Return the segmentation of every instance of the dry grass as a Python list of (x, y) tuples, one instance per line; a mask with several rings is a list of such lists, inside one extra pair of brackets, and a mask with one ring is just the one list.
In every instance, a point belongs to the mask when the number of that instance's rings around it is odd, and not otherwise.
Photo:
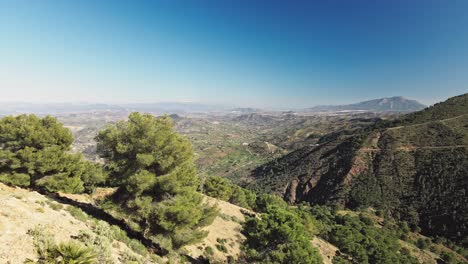
[(335, 246), (320, 238), (316, 237), (314, 237), (314, 238), (311, 242), (319, 251), (323, 259), (323, 263), (326, 264), (332, 264), (332, 260), (338, 250), (339, 249)]
[[(0, 263), (23, 263), (26, 258), (36, 259), (36, 252), (32, 237), (27, 234), (28, 230), (32, 229), (39, 225), (43, 226), (53, 234), (56, 242), (63, 242), (68, 241), (79, 234), (81, 230), (93, 232), (92, 221), (83, 222), (78, 220), (65, 210), (55, 210), (48, 205), (50, 202), (48, 198), (38, 193), (19, 188), (10, 187), (0, 183)], [(118, 241), (113, 240), (112, 254), (116, 263), (120, 263), (119, 259), (127, 252), (131, 251), (126, 245)]]
[[(205, 197), (205, 200), (208, 204), (215, 205), (219, 208), (220, 212), (219, 216), (215, 218), (214, 222), (210, 225), (204, 228), (203, 229), (209, 232), (208, 236), (201, 242), (194, 245), (187, 246), (185, 249), (189, 252), (189, 255), (195, 258), (204, 254), (205, 248), (211, 247), (213, 251), (213, 259), (220, 261), (225, 261), (228, 256), (231, 256), (235, 258), (240, 255), (240, 247), (245, 238), (241, 233), (241, 222), (245, 221), (245, 215), (241, 212), (247, 209), (222, 201), (209, 197)], [(227, 240), (223, 244), (226, 248), (228, 252), (223, 252), (217, 249), (216, 245), (218, 245), (220, 240)]]

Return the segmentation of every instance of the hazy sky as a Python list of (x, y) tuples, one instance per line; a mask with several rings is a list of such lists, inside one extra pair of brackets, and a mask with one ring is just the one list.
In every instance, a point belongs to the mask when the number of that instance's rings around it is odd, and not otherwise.
[(0, 101), (69, 102), (142, 102), (181, 101), (258, 106), (299, 107), (321, 104), (337, 104), (387, 96), (400, 95), (416, 99), (429, 104), (451, 96), (468, 92), (468, 1), (432, 0), (306, 1), (201, 0), (131, 1), (78, 0), (74, 1), (22, 0), (0, 1)]

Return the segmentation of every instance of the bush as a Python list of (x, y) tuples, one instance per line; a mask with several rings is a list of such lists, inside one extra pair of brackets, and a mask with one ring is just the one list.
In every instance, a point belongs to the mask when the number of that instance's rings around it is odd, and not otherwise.
[(145, 256), (148, 254), (148, 250), (147, 249), (140, 241), (133, 239), (131, 239), (127, 244), (128, 247), (132, 249), (132, 250), (140, 255)]
[(256, 212), (267, 212), (269, 207), (274, 207), (287, 208), (288, 206), (287, 204), (284, 200), (279, 197), (275, 195), (265, 194), (263, 194), (258, 197), (257, 197), (256, 201), (255, 208), (254, 208)]
[(91, 264), (96, 263), (96, 256), (91, 249), (73, 241), (56, 245), (52, 234), (47, 231), (43, 226), (39, 225), (28, 231), (29, 235), (33, 236), (33, 242), (40, 259), (35, 261), (28, 259), (24, 263), (35, 263), (40, 264), (59, 263), (56, 261), (60, 259), (60, 263), (64, 263)]
[[(247, 261), (264, 261), (268, 263), (321, 263), (322, 260), (317, 250), (311, 244), (308, 232), (302, 223), (300, 218), (292, 211), (288, 211), (287, 207), (280, 207), (273, 205), (264, 207), (265, 213), (260, 216), (260, 218), (254, 217), (248, 217), (245, 223), (243, 232), (247, 238), (245, 242)], [(270, 198), (265, 196), (260, 201), (266, 201)]]
[(63, 209), (63, 205), (59, 203), (55, 202), (47, 201), (47, 203), (51, 209), (52, 208), (54, 210), (58, 211), (62, 209)]
[(255, 193), (249, 190), (240, 187), (235, 185), (233, 185), (233, 192), (229, 200), (230, 203), (238, 205), (238, 206), (251, 209), (255, 207), (256, 197)]
[(33, 238), (33, 243), (39, 256), (45, 258), (49, 257), (48, 256), (53, 250), (55, 246), (55, 242), (53, 236), (45, 227), (41, 225), (38, 225), (33, 228), (29, 230), (28, 230), (27, 234), (32, 236)]
[(428, 249), (431, 243), (429, 239), (427, 239), (419, 238), (416, 242), (416, 246), (421, 249), (425, 250)]
[(208, 246), (204, 249), (204, 253), (205, 251), (206, 255), (211, 256), (213, 256), (214, 252), (212, 247)]
[(88, 264), (92, 264), (96, 262), (96, 256), (92, 252), (92, 250), (77, 243), (73, 242), (67, 243), (60, 243), (56, 248), (52, 255), (54, 259), (61, 258), (64, 263), (73, 263)]
[(225, 253), (229, 252), (228, 251), (225, 245), (221, 244), (216, 244), (216, 248), (220, 251)]
[(449, 264), (456, 263), (456, 259), (455, 255), (451, 252), (443, 252), (440, 256), (443, 261), (444, 259), (445, 263)]
[(360, 213), (359, 216), (360, 222), (361, 220), (364, 224), (369, 225), (374, 225), (374, 221), (369, 217), (362, 213)]
[(216, 176), (211, 176), (206, 179), (204, 186), (204, 193), (209, 196), (220, 199), (226, 201), (230, 198), (233, 192), (233, 190), (231, 184), (226, 179)]
[[(379, 228), (364, 222), (358, 217), (347, 215), (341, 216), (336, 214), (334, 222), (336, 222), (331, 224), (331, 229), (325, 235), (331, 243), (337, 246), (345, 255), (359, 263), (418, 263), (417, 259), (409, 255), (404, 253), (398, 241), (398, 234), (393, 225), (389, 225)], [(398, 252), (402, 252), (400, 255)]]
[(65, 210), (69, 212), (74, 218), (83, 222), (87, 221), (88, 219), (88, 215), (85, 213), (79, 208), (77, 208), (73, 206), (67, 206)]
[(226, 179), (216, 176), (211, 176), (206, 179), (202, 189), (203, 193), (211, 197), (217, 198), (245, 208), (251, 208), (255, 207), (256, 196), (253, 192), (236, 185), (230, 182)]
[(13, 173), (11, 174), (4, 173), (0, 174), (0, 182), (2, 182), (8, 185), (12, 185), (22, 187), (29, 187), (30, 185), (30, 177), (28, 174), (20, 173)]

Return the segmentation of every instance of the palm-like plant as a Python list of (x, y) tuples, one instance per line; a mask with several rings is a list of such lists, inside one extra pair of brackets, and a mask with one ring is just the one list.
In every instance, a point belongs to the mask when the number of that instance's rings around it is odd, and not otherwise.
[(27, 264), (92, 264), (96, 263), (96, 257), (90, 248), (85, 247), (78, 243), (74, 242), (70, 242), (66, 243), (61, 243), (57, 246), (49, 249), (47, 254), (40, 254), (40, 257), (38, 261), (34, 261), (28, 258), (25, 262)]
[(57, 246), (56, 250), (56, 260), (61, 264), (91, 264), (95, 263), (96, 257), (90, 249), (79, 244), (74, 242), (68, 243), (61, 243)]

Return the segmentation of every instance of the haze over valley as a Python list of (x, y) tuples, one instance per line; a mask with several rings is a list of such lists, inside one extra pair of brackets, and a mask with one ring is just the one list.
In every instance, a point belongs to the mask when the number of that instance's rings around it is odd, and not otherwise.
[(20, 1), (0, 1), (0, 211), (0, 264), (143, 264), (160, 263), (231, 264), (455, 264), (468, 263), (468, 40), (468, 2), (459, 1), (179, 1)]

